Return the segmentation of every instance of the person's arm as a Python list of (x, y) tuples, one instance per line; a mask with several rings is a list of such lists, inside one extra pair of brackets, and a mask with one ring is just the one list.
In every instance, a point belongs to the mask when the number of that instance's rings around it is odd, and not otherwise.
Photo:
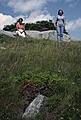
[(65, 20), (63, 18), (62, 20), (65, 25)]
[(55, 24), (56, 27), (57, 25), (58, 19), (57, 17)]
[(16, 24), (16, 28), (18, 31), (19, 27), (19, 23)]
[(25, 32), (25, 23), (23, 23), (23, 29)]

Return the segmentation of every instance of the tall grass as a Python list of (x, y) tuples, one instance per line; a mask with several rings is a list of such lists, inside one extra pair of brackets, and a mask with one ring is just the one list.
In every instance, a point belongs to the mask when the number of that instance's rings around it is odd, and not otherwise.
[(66, 42), (61, 42), (43, 39), (37, 40), (30, 38), (21, 38), (19, 37), (15, 38), (11, 38), (7, 36), (1, 35), (0, 36), (0, 99), (1, 97), (0, 104), (0, 116), (1, 120), (20, 120), (23, 112), (23, 107), (25, 103), (28, 104), (26, 100), (24, 100), (22, 96), (20, 94), (21, 87), (24, 81), (32, 80), (30, 81), (32, 81), (40, 87), (41, 87), (46, 84), (44, 83), (47, 81), (49, 86), (48, 93), (48, 98), (46, 102), (44, 110), (38, 115), (37, 120), (62, 120), (60, 119), (67, 120), (79, 120), (80, 118), (81, 107), (79, 105), (81, 101), (80, 102), (81, 94), (81, 87), (80, 89), (81, 81), (81, 42), (73, 42), (73, 41), (68, 43)]
[(19, 38), (11, 40), (12, 39), (8, 38), (4, 37), (3, 40), (0, 40), (1, 41), (0, 46), (3, 46), (7, 49), (3, 50), (0, 50), (0, 70), (2, 75), (0, 75), (1, 78), (0, 79), (2, 79), (6, 76), (5, 75), (9, 76), (9, 74), (15, 74), (22, 73), (26, 71), (50, 71), (59, 73), (63, 75), (65, 75), (74, 79), (80, 79), (81, 73), (81, 42), (72, 42), (68, 43), (64, 42), (60, 42), (45, 40), (41, 40), (25, 39)]

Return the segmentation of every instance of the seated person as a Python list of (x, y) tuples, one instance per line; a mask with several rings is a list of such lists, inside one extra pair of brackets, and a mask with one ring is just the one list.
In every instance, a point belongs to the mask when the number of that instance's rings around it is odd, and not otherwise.
[(17, 28), (16, 34), (19, 36), (25, 37), (26, 36), (25, 29), (25, 23), (21, 23), (23, 22), (23, 19), (21, 18), (20, 17), (16, 24), (16, 30)]

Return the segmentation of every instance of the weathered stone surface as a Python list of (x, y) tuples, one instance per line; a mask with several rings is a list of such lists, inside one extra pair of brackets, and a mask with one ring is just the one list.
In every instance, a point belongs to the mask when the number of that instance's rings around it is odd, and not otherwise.
[(26, 31), (26, 32), (30, 37), (40, 39), (44, 39), (42, 38), (46, 39), (55, 40), (56, 38), (56, 31), (52, 30), (48, 30), (50, 31), (41, 31), (43, 32), (35, 31)]
[(1, 34), (8, 35), (6, 36), (12, 37), (16, 37), (14, 36), (15, 32), (13, 32), (1, 30), (0, 33)]
[[(53, 40), (57, 40), (57, 34), (55, 30), (43, 31), (42, 32), (36, 31), (31, 31), (33, 30), (29, 31), (31, 30), (26, 30), (27, 35), (33, 38), (40, 39), (46, 39)], [(13, 32), (1, 30), (0, 33), (0, 34), (4, 34), (11, 37), (15, 37), (16, 33), (17, 32)], [(64, 35), (64, 41), (70, 41), (71, 39), (70, 40), (68, 35)]]
[[(35, 31), (26, 31), (26, 32), (30, 37), (40, 39), (46, 39), (53, 40), (57, 40), (57, 32), (54, 30), (49, 30), (47, 31), (41, 31), (43, 32)], [(69, 36), (69, 35), (64, 34), (64, 41), (70, 41), (71, 40)]]
[(22, 117), (22, 119), (26, 120), (30, 120), (34, 119), (37, 114), (38, 114), (40, 110), (44, 100), (44, 96), (43, 95), (39, 95), (33, 100), (32, 104), (31, 102), (30, 104), (26, 109)]

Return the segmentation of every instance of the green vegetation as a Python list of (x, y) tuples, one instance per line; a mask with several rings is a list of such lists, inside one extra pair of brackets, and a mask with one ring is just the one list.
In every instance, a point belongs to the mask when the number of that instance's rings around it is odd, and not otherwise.
[[(28, 30), (35, 30), (39, 31), (52, 30), (56, 30), (56, 27), (55, 27), (53, 22), (50, 20), (48, 21), (38, 21), (35, 23), (26, 23), (25, 25), (25, 29)], [(3, 30), (10, 31), (15, 31), (16, 29), (16, 22), (15, 24), (7, 25), (3, 28)]]
[(44, 103), (44, 108), (40, 112), (36, 118), (36, 120), (80, 120), (81, 118), (81, 66), (81, 42), (69, 42), (71, 43), (64, 42), (60, 42), (48, 40), (37, 40), (30, 38), (21, 38), (19, 37), (15, 38), (11, 38), (4, 35), (0, 35), (0, 120), (21, 120), (22, 115), (24, 110), (35, 97), (39, 92), (47, 97)]

